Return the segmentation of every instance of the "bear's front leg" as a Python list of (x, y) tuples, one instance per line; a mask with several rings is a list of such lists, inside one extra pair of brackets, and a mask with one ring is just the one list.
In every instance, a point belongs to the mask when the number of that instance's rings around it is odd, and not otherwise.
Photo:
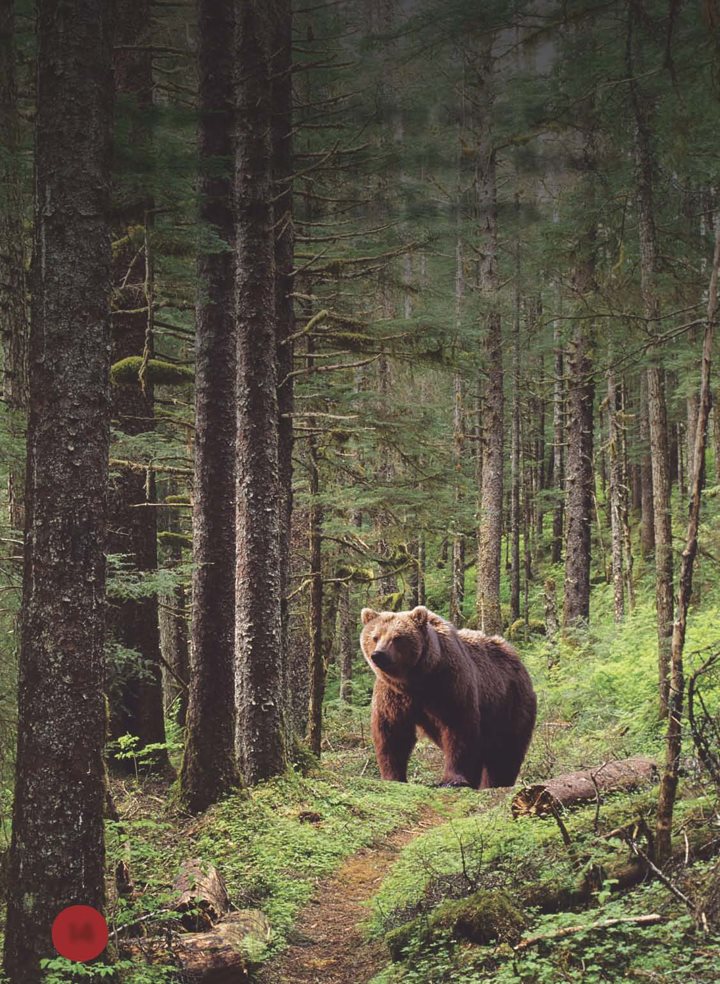
[(403, 782), (407, 782), (407, 767), (410, 755), (416, 742), (416, 729), (411, 700), (379, 682), (375, 685), (372, 703), (371, 728), (380, 774), (383, 779)]
[(478, 760), (477, 753), (471, 753), (467, 744), (457, 735), (446, 729), (441, 736), (441, 746), (443, 750), (445, 759), (443, 776), (440, 785), (451, 787), (479, 787), (482, 772), (482, 765)]

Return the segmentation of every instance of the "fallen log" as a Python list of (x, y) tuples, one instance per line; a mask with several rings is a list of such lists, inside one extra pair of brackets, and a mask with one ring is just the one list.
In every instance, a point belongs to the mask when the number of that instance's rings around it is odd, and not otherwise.
[(511, 808), (513, 816), (542, 816), (549, 815), (561, 808), (579, 806), (598, 801), (602, 794), (618, 791), (629, 791), (658, 781), (658, 771), (655, 761), (649, 757), (637, 756), (623, 760), (607, 762), (595, 769), (561, 775), (546, 782), (523, 787), (512, 799)]
[(589, 925), (584, 924), (562, 927), (554, 931), (544, 934), (539, 934), (520, 941), (513, 949), (517, 952), (538, 944), (546, 942), (552, 942), (579, 933), (600, 929), (606, 929), (620, 924), (655, 925), (665, 921), (665, 917), (656, 913), (635, 916), (608, 918)]
[(184, 928), (189, 931), (207, 931), (216, 923), (220, 921), (230, 907), (230, 901), (225, 883), (217, 868), (198, 859), (189, 859), (182, 864), (178, 875), (173, 884), (173, 888), (180, 896), (172, 908), (182, 914), (181, 921)]
[(196, 933), (169, 934), (162, 937), (148, 937), (141, 940), (121, 941), (118, 948), (122, 957), (156, 966), (176, 967), (187, 984), (246, 984), (250, 979), (248, 947), (253, 941), (265, 944), (270, 941), (270, 926), (266, 917), (258, 910), (243, 910), (231, 914), (207, 931)]

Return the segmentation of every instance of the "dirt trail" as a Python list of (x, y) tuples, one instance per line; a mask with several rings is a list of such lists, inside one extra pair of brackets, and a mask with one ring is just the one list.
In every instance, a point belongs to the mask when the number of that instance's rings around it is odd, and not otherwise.
[(381, 941), (367, 941), (358, 926), (367, 918), (368, 911), (364, 903), (376, 893), (384, 877), (404, 846), (427, 830), (443, 822), (443, 817), (427, 809), (419, 821), (364, 849), (347, 860), (338, 872), (319, 883), (311, 900), (300, 913), (294, 927), (294, 936), (299, 940), (264, 967), (261, 984), (366, 984), (388, 961), (387, 953)]

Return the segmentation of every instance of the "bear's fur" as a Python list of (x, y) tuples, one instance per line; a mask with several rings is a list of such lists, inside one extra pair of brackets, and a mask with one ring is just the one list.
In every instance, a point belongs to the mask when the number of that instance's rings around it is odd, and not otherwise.
[(408, 612), (392, 613), (363, 609), (361, 641), (363, 652), (376, 677), (372, 703), (372, 735), (382, 778), (406, 782), (408, 761), (420, 729), (442, 750), (446, 759), (442, 785), (481, 788), (511, 785), (515, 782), (532, 735), (536, 714), (536, 698), (530, 677), (514, 649), (500, 637), (464, 629), (459, 629), (421, 605)]

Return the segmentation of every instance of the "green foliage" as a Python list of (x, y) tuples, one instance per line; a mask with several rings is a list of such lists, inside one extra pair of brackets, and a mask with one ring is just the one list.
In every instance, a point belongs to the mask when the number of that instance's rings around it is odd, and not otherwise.
[(158, 752), (165, 751), (173, 755), (178, 756), (182, 750), (183, 746), (176, 729), (174, 735), (169, 736), (167, 741), (162, 743), (151, 743), (141, 746), (140, 740), (137, 736), (126, 734), (119, 737), (116, 741), (109, 743), (108, 747), (114, 758), (120, 761), (131, 761), (135, 767), (136, 773), (155, 763)]

